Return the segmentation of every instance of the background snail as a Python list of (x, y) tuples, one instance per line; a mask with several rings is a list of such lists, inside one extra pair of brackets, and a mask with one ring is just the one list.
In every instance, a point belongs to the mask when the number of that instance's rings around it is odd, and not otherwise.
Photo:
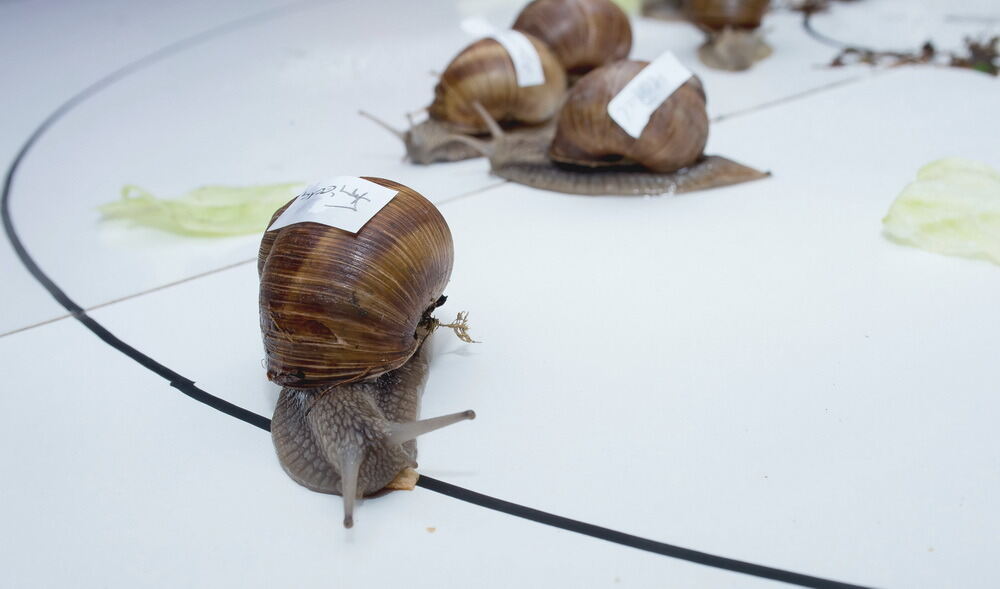
[(487, 128), (471, 104), (479, 101), (494, 119), (505, 125), (523, 125), (528, 127), (545, 123), (557, 112), (565, 94), (566, 76), (559, 62), (545, 44), (527, 34), (526, 36), (540, 57), (545, 83), (532, 86), (519, 86), (511, 56), (499, 42), (491, 38), (481, 39), (468, 46), (455, 57), (441, 75), (435, 90), (434, 100), (427, 108), (429, 119), (402, 132), (366, 113), (362, 113), (402, 139), (407, 149), (407, 158), (416, 163), (425, 164), (437, 161), (454, 161), (481, 156), (479, 152), (454, 139), (455, 134), (486, 134)]
[(640, 136), (634, 139), (608, 115), (608, 103), (649, 63), (642, 61), (619, 61), (593, 71), (580, 79), (570, 92), (557, 120), (557, 128), (548, 155), (557, 162), (584, 166), (629, 165), (637, 164), (652, 172), (672, 172), (692, 164), (700, 157), (707, 141), (709, 126), (705, 103), (705, 94), (700, 81), (693, 75), (656, 108)]
[[(471, 411), (415, 422), (427, 370), (426, 340), (440, 323), (430, 315), (445, 300), (441, 293), (449, 279), (453, 261), (452, 236), (442, 216), (429, 201), (404, 185), (378, 178), (365, 179), (397, 191), (397, 195), (355, 234), (318, 223), (304, 222), (266, 232), (260, 246), (258, 269), (260, 277), (260, 317), (269, 378), (283, 387), (272, 424), (272, 435), (281, 465), (294, 480), (315, 491), (344, 495), (345, 526), (352, 526), (354, 498), (381, 490), (405, 468), (416, 466), (415, 436), (473, 416)], [(461, 314), (455, 330), (464, 336), (464, 319)]]
[(720, 187), (765, 178), (771, 175), (719, 156), (702, 156), (686, 168), (670, 173), (655, 173), (636, 166), (614, 166), (594, 167), (574, 166), (553, 162), (546, 154), (555, 129), (546, 136), (542, 134), (527, 135), (506, 133), (496, 124), (491, 126), (493, 141), (489, 143), (470, 138), (461, 138), (489, 158), (492, 174), (505, 179), (541, 189), (579, 195), (657, 195), (667, 193), (676, 194)]
[(534, 0), (521, 11), (511, 28), (535, 36), (549, 46), (567, 71), (574, 77), (584, 74), (596, 67), (628, 57), (631, 48), (632, 38), (630, 23), (626, 14), (610, 0)]
[(741, 71), (749, 68), (756, 62), (768, 57), (773, 51), (757, 30), (769, 5), (769, 0), (685, 0), (684, 11), (687, 18), (706, 33), (708, 39), (699, 49), (699, 57), (703, 63), (713, 68), (734, 71)]

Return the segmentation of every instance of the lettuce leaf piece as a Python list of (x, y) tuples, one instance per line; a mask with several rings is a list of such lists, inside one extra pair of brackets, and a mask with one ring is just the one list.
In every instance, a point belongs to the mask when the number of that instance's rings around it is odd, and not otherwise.
[(630, 15), (638, 15), (642, 5), (642, 0), (613, 0), (623, 11)]
[(294, 197), (304, 187), (303, 183), (290, 183), (242, 187), (224, 186), (205, 186), (197, 188), (175, 199), (162, 199), (137, 186), (129, 185), (123, 187), (121, 200), (101, 205), (99, 209), (105, 219), (121, 219), (183, 235), (208, 237), (260, 233), (264, 231), (274, 212)]
[(897, 242), (948, 255), (988, 259), (1000, 265), (1000, 172), (983, 163), (959, 158), (946, 158), (928, 164), (918, 171), (916, 180), (904, 188), (890, 208), (883, 222), (884, 233), (891, 239)]

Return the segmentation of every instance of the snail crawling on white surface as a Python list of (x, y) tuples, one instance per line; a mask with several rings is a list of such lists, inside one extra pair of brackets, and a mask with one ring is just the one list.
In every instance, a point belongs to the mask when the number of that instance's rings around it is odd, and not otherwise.
[[(403, 472), (416, 466), (416, 436), (476, 416), (470, 411), (417, 421), (419, 401), (427, 376), (428, 362), (427, 339), (440, 324), (431, 314), (446, 300), (442, 295), (453, 266), (453, 243), (447, 223), (433, 204), (409, 187), (381, 178), (363, 178), (397, 193), (355, 233), (317, 222), (296, 222), (264, 233), (257, 262), (260, 279), (260, 318), (269, 379), (283, 386), (272, 422), (272, 436), (280, 463), (293, 480), (315, 491), (343, 495), (345, 527), (352, 527), (355, 499), (381, 491)], [(451, 326), (467, 342), (463, 313)], [(272, 225), (291, 204), (275, 213)]]
[[(574, 79), (598, 66), (622, 59), (628, 55), (632, 42), (631, 28), (626, 14), (610, 0), (536, 0), (524, 7), (509, 31), (497, 31), (494, 36), (478, 40), (463, 49), (449, 64), (439, 78), (433, 101), (426, 109), (429, 118), (417, 125), (410, 119), (409, 129), (401, 130), (362, 110), (360, 114), (372, 120), (401, 139), (405, 145), (408, 161), (419, 164), (463, 160), (482, 156), (481, 152), (460, 139), (471, 135), (488, 142), (488, 127), (472, 106), (477, 102), (511, 134), (523, 134), (529, 139), (551, 133), (548, 124), (561, 107), (569, 76)], [(528, 83), (519, 78), (517, 61), (498, 36), (506, 36), (508, 44), (512, 35), (523, 36), (537, 55), (543, 77)]]
[(570, 91), (554, 125), (547, 135), (520, 136), (504, 132), (483, 109), (479, 113), (490, 125), (493, 141), (488, 143), (465, 137), (461, 140), (488, 156), (493, 175), (533, 187), (565, 193), (589, 195), (649, 195), (689, 192), (765, 178), (768, 174), (721, 157), (703, 154), (709, 127), (704, 89), (698, 77), (690, 76), (650, 112), (647, 122), (640, 125), (633, 136), (611, 117), (608, 107), (624, 88), (650, 64), (642, 61), (622, 60), (596, 69), (582, 77)]
[(525, 35), (540, 59), (544, 80), (542, 84), (527, 86), (519, 85), (513, 61), (502, 44), (493, 38), (480, 39), (463, 49), (448, 65), (437, 83), (433, 102), (427, 107), (428, 119), (405, 130), (398, 129), (366, 112), (360, 113), (402, 139), (406, 148), (407, 159), (418, 164), (462, 160), (482, 156), (478, 151), (457, 140), (456, 136), (484, 134), (489, 130), (472, 106), (475, 101), (483, 105), (494, 119), (509, 127), (519, 127), (529, 132), (550, 120), (561, 104), (566, 89), (566, 76), (558, 60), (543, 43), (529, 35)]

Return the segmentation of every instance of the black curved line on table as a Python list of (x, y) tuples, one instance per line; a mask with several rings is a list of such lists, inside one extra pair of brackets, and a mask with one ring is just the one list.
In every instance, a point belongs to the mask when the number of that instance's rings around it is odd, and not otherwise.
[(813, 12), (807, 11), (803, 13), (802, 25), (807, 34), (816, 40), (826, 45), (842, 49), (853, 49), (859, 51), (863, 51), (874, 52), (874, 50), (864, 47), (845, 43), (817, 31), (813, 25), (812, 20)]
[[(153, 359), (120, 339), (91, 317), (45, 274), (29, 254), (17, 233), (10, 214), (10, 201), (15, 175), (27, 154), (48, 129), (75, 107), (102, 90), (127, 76), (167, 57), (226, 33), (291, 12), (314, 2), (303, 2), (250, 16), (216, 27), (174, 43), (122, 67), (79, 92), (56, 109), (40, 124), (24, 143), (7, 170), (0, 199), (0, 215), (9, 240), (22, 263), (35, 279), (76, 319), (103, 341), (169, 382), (171, 386), (195, 400), (265, 431), (270, 431), (270, 420), (212, 395), (196, 386), (194, 382)], [(428, 490), (500, 512), (573, 532), (654, 553), (726, 570), (802, 586), (819, 588), (864, 589), (863, 587), (723, 557), (647, 539), (541, 511), (485, 495), (425, 476), (420, 476), (417, 485)]]

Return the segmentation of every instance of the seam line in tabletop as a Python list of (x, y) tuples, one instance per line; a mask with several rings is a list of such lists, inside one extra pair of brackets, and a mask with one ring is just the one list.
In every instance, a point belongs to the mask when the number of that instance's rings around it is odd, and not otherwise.
[[(84, 308), (84, 312), (90, 312), (125, 301), (137, 298), (212, 275), (258, 261), (256, 256), (211, 269), (189, 276), (128, 294)], [(0, 339), (66, 319), (74, 317), (71, 313), (66, 313), (0, 333)], [(439, 207), (460, 200), (483, 193), (507, 184), (507, 180), (500, 180), (495, 183), (447, 198), (434, 204)]]
[[(876, 70), (871, 72), (836, 81), (745, 108), (716, 116), (710, 120), (714, 124), (776, 107), (844, 86), (849, 86), (885, 73), (889, 70)], [(132, 293), (85, 308), (88, 312), (175, 286), (253, 262), (257, 258), (251, 258), (209, 270), (187, 277)], [(441, 206), (482, 194), (508, 184), (508, 180), (500, 179), (497, 182), (435, 202), (435, 206)], [(63, 314), (1, 333), (0, 338), (9, 336), (72, 317), (72, 314)]]
[(777, 107), (828, 91), (862, 82), (883, 74), (889, 70), (874, 70), (874, 71), (857, 75), (849, 78), (838, 80), (819, 86), (807, 89), (800, 92), (768, 101), (716, 116), (711, 119), (711, 123), (718, 123)]

